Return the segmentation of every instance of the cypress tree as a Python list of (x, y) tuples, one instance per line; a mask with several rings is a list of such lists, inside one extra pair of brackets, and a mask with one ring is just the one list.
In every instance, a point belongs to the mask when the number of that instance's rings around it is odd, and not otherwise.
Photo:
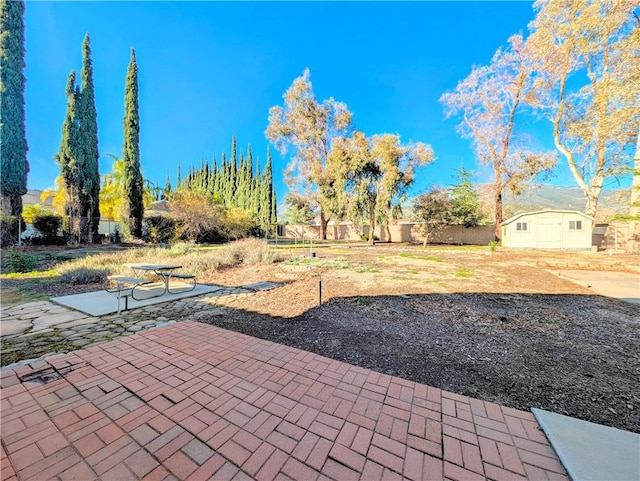
[(85, 182), (81, 187), (82, 193), (84, 198), (83, 215), (91, 217), (90, 230), (92, 234), (98, 234), (100, 213), (99, 200), (100, 184), (98, 138), (97, 113), (95, 103), (95, 95), (89, 33), (87, 33), (83, 42), (83, 64), (81, 72), (82, 87), (78, 100), (79, 142), (78, 147), (81, 151), (84, 164), (83, 168), (86, 169)]
[(255, 213), (257, 218), (260, 219), (261, 190), (262, 186), (262, 182), (260, 170), (260, 162), (258, 158), (255, 176), (252, 176), (251, 181), (251, 210)]
[(222, 157), (222, 165), (220, 179), (220, 194), (223, 205), (227, 205), (228, 184), (229, 174), (229, 167), (226, 158), (226, 154), (227, 153), (223, 152)]
[(245, 209), (254, 209), (254, 194), (253, 190), (254, 185), (253, 170), (253, 163), (251, 146), (249, 143), (248, 148), (246, 163), (245, 168), (245, 176), (244, 180), (245, 186)]
[(78, 90), (75, 85), (77, 75), (72, 71), (68, 77), (66, 86), (67, 106), (64, 122), (62, 128), (62, 136), (59, 151), (55, 158), (59, 165), (67, 196), (66, 201), (66, 209), (69, 216), (69, 231), (75, 236), (80, 235), (80, 220), (82, 213), (82, 200), (80, 187), (83, 183), (83, 177), (84, 173), (82, 161), (79, 155), (78, 143), (79, 129), (77, 107)]
[(161, 198), (162, 200), (166, 200), (170, 198), (172, 191), (170, 177), (169, 173), (168, 172), (164, 189), (162, 193)]
[(235, 205), (235, 197), (237, 186), (237, 169), (236, 146), (236, 139), (234, 135), (232, 138), (232, 147), (229, 172), (228, 188), (227, 195), (228, 205)]
[(124, 138), (123, 157), (125, 172), (126, 209), (128, 221), (129, 231), (134, 237), (138, 238), (142, 237), (142, 223), (144, 211), (143, 198), (143, 179), (140, 166), (139, 135), (140, 126), (138, 100), (138, 72), (134, 48), (132, 48), (130, 61), (127, 74), (125, 90)]
[(247, 194), (246, 173), (247, 169), (246, 162), (243, 152), (241, 150), (240, 155), (240, 160), (239, 167), (237, 173), (236, 187), (236, 191), (234, 197), (234, 205), (246, 209), (247, 207)]
[(24, 19), (25, 5), (23, 0), (15, 1), (0, 0), (0, 125), (0, 194), (2, 198), (1, 211), (7, 215), (20, 216), (22, 211), (22, 197), (27, 191), (27, 176), (29, 169), (27, 158), (28, 147), (26, 138), (24, 93), (26, 80), (24, 75), (25, 61), (25, 34)]
[(218, 193), (219, 184), (218, 175), (217, 161), (215, 155), (213, 157), (211, 170), (210, 193), (212, 196), (216, 196)]
[(182, 181), (181, 180), (181, 169), (180, 162), (178, 162), (177, 169), (177, 178), (176, 189), (179, 189), (181, 185)]
[(269, 146), (267, 152), (267, 160), (261, 182), (260, 214), (261, 222), (264, 224), (268, 224), (275, 223), (275, 219), (272, 213), (273, 207), (272, 162)]

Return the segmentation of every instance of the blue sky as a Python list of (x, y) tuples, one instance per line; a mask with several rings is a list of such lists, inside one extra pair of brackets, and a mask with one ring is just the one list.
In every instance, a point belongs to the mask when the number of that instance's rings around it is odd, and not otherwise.
[[(317, 99), (333, 98), (345, 102), (354, 115), (354, 126), (369, 135), (388, 132), (400, 134), (402, 141), (420, 141), (432, 144), (438, 160), (419, 171), (412, 193), (420, 192), (433, 184), (452, 184), (455, 170), (462, 165), (480, 174), (477, 180), (486, 180), (479, 171), (468, 141), (457, 136), (454, 120), (445, 120), (438, 98), (470, 73), (473, 64), (486, 64), (512, 33), (524, 32), (533, 15), (532, 2), (304, 2), (113, 2), (26, 2), (26, 110), (30, 168), (28, 188), (42, 189), (52, 187), (59, 170), (52, 156), (58, 151), (66, 103), (64, 90), (68, 72), (81, 69), (81, 46), (85, 33), (90, 32), (98, 117), (101, 174), (111, 171), (113, 161), (107, 154), (121, 155), (124, 85), (131, 47), (135, 47), (138, 64), (141, 126), (141, 160), (144, 178), (163, 186), (169, 172), (174, 187), (178, 161), (184, 174), (189, 166), (229, 151), (232, 134), (243, 151), (250, 142), (254, 154), (264, 166), (268, 142), (264, 137), (270, 106), (282, 104), (282, 94), (308, 66)], [(273, 150), (274, 172), (279, 203), (286, 192), (281, 176), (287, 160)], [(554, 184), (575, 185), (568, 174), (557, 173)]]

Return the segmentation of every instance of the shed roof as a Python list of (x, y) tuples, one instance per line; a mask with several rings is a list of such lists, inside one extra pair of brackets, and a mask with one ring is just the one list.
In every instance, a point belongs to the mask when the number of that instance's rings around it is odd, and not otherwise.
[(526, 215), (532, 215), (548, 213), (567, 213), (576, 214), (580, 215), (589, 220), (594, 221), (594, 217), (592, 217), (582, 212), (576, 210), (564, 209), (542, 209), (542, 210), (523, 212), (516, 214), (502, 222), (501, 225), (505, 225), (509, 224)]

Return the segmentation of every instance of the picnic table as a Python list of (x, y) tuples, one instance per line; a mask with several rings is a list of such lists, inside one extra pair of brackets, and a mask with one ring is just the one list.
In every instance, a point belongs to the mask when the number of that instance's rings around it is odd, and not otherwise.
[[(179, 279), (190, 282), (185, 290), (192, 290), (196, 288), (195, 275), (191, 274), (177, 273), (175, 271), (183, 267), (179, 265), (152, 264), (128, 264), (128, 267), (132, 269), (134, 276), (130, 277), (117, 275), (108, 277), (106, 290), (110, 292), (118, 292), (119, 300), (124, 291), (130, 291), (124, 295), (126, 301), (129, 295), (135, 300), (141, 300), (164, 295), (166, 293), (175, 293), (176, 291), (171, 291), (171, 279)], [(146, 277), (148, 273), (152, 273), (159, 279), (159, 283)], [(125, 309), (129, 306), (125, 305)]]

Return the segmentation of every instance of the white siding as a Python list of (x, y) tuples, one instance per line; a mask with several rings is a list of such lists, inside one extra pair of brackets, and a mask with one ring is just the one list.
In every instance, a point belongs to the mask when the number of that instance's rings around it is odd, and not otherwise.
[(522, 214), (514, 216), (503, 223), (503, 234), (502, 245), (506, 247), (519, 248), (560, 249), (591, 249), (593, 219), (577, 211), (548, 210)]

